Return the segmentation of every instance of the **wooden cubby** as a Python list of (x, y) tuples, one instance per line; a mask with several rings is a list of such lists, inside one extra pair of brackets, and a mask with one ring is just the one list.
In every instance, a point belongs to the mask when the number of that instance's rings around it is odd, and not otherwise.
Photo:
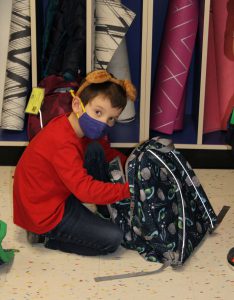
[[(163, 1), (155, 0), (122, 0), (122, 3), (129, 7), (133, 6), (137, 7), (135, 24), (136, 28), (130, 29), (126, 36), (127, 42), (129, 38), (134, 55), (130, 53), (130, 60), (135, 56), (135, 62), (130, 61), (130, 65), (135, 66), (131, 72), (134, 73), (133, 83), (137, 85), (138, 93), (137, 116), (134, 125), (119, 125), (117, 136), (120, 137), (115, 139), (110, 144), (115, 147), (126, 148), (135, 147), (138, 143), (149, 139), (152, 135), (149, 128), (150, 112), (150, 105), (153, 77), (156, 63), (156, 59), (153, 55), (155, 52), (155, 46), (157, 42), (157, 36), (158, 32), (155, 28), (157, 17), (157, 6)], [(221, 144), (215, 141), (208, 144), (204, 142), (203, 129), (205, 94), (206, 72), (208, 41), (210, 0), (201, 0), (200, 3), (203, 8), (201, 11), (202, 29), (202, 46), (198, 52), (194, 64), (197, 65), (197, 58), (199, 62), (199, 72), (195, 95), (197, 103), (197, 117), (195, 123), (188, 118), (185, 124), (184, 130), (171, 136), (175, 143), (177, 148), (184, 149), (223, 150), (231, 149), (226, 143)], [(86, 36), (86, 72), (93, 70), (94, 54), (94, 22), (95, 0), (86, 0), (86, 21), (87, 27)], [(37, 53), (36, 0), (30, 0), (31, 6), (31, 32), (32, 54), (32, 86), (37, 86)], [(28, 142), (26, 132), (11, 132), (0, 129), (0, 146), (26, 146)], [(191, 138), (192, 134), (188, 130), (195, 131), (195, 137), (191, 140), (187, 139), (186, 134)], [(135, 40), (135, 45), (132, 44), (132, 40)], [(2, 10), (0, 14), (5, 14)], [(185, 135), (185, 131), (188, 131)]]

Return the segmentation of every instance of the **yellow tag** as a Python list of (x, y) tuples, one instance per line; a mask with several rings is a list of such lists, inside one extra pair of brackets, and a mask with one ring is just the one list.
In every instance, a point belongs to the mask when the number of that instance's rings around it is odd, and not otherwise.
[(41, 107), (44, 97), (45, 92), (44, 88), (40, 88), (36, 87), (37, 88), (33, 88), (27, 106), (25, 110), (26, 113), (33, 114), (37, 115)]

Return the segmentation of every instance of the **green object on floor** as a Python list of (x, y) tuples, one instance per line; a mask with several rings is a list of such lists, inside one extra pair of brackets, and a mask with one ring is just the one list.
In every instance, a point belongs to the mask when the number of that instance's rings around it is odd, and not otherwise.
[(234, 109), (233, 109), (230, 121), (230, 124), (234, 125)]
[(6, 236), (7, 228), (7, 224), (4, 222), (0, 220), (0, 265), (6, 263), (8, 263), (12, 261), (14, 257), (14, 250), (12, 249), (3, 249), (2, 246), (2, 242), (5, 236)]

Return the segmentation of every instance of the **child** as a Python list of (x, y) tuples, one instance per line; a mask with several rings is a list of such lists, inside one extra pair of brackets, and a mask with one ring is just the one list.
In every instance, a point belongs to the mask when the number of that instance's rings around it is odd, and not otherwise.
[[(84, 166), (90, 163), (84, 160), (91, 155), (86, 153), (92, 141), (96, 140), (96, 152), (90, 162), (96, 165), (90, 167), (98, 172), (102, 162), (102, 156), (108, 161), (119, 155), (124, 165), (126, 157), (116, 150), (111, 149), (107, 141), (104, 137), (115, 123), (126, 104), (128, 98), (135, 100), (136, 90), (130, 81), (117, 79), (104, 70), (97, 70), (88, 74), (75, 95), (72, 102), (72, 112), (67, 115), (63, 115), (54, 119), (34, 137), (27, 147), (18, 163), (15, 171), (13, 191), (13, 216), (15, 224), (33, 233), (33, 237), (45, 239), (45, 247), (83, 255), (102, 255), (113, 252), (117, 249), (122, 240), (123, 233), (116, 225), (94, 214), (84, 206), (82, 202), (102, 205), (114, 203), (130, 196), (128, 183), (124, 184), (115, 184), (94, 179)], [(99, 176), (101, 180), (106, 176)]]

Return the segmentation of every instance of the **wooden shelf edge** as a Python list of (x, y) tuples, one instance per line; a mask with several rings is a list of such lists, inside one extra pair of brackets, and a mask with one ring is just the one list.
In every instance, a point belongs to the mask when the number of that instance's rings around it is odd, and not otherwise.
[(111, 143), (111, 145), (110, 143), (111, 147), (116, 148), (134, 148), (140, 144), (138, 143)]
[[(200, 150), (231, 150), (231, 146), (227, 145), (210, 145), (200, 144), (202, 145), (194, 144), (175, 144), (175, 147), (178, 149), (183, 149)], [(111, 143), (111, 147), (118, 148), (134, 148), (140, 144), (141, 143)]]
[(7, 146), (14, 147), (23, 146), (23, 147), (27, 146), (29, 142), (23, 141), (0, 141), (0, 147), (2, 146), (6, 147), (5, 146), (9, 147)]
[(231, 150), (231, 146), (227, 145), (216, 145), (210, 144), (212, 145), (198, 144), (175, 144), (175, 147), (178, 149), (186, 149), (197, 150), (195, 149), (204, 150)]

